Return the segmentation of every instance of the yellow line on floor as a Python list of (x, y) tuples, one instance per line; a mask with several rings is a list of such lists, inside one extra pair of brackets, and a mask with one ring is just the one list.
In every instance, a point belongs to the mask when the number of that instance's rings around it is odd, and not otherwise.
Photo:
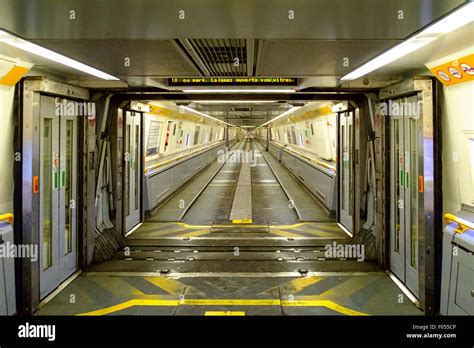
[(205, 316), (245, 316), (245, 312), (243, 311), (206, 311), (205, 314)]
[(182, 227), (187, 228), (195, 229), (210, 228), (213, 226), (209, 225), (190, 225), (186, 223), (185, 223), (178, 222), (174, 223)]
[[(255, 225), (257, 224), (253, 225), (246, 226), (246, 227), (253, 228), (264, 228), (268, 227), (273, 228), (277, 228), (292, 229), (307, 225), (313, 223), (302, 222), (304, 223), (298, 223), (290, 225), (261, 225), (263, 224)], [(227, 225), (217, 224), (212, 226), (210, 225), (192, 225), (185, 223), (179, 222), (174, 223), (185, 228), (198, 229), (216, 227), (214, 228), (220, 227), (218, 228), (225, 227), (232, 227), (232, 225)]]
[(329, 300), (292, 300), (294, 301), (286, 300), (282, 300), (282, 306), (295, 307), (325, 307), (346, 315), (353, 316), (368, 316), (369, 314), (361, 312), (345, 307), (334, 302)]
[(115, 305), (106, 308), (84, 313), (77, 315), (80, 316), (100, 316), (109, 314), (125, 309), (136, 306), (169, 306), (173, 307), (179, 304), (179, 300), (161, 300), (139, 299), (134, 299)]
[(170, 300), (144, 299), (134, 299), (112, 306), (106, 308), (79, 314), (81, 316), (97, 316), (110, 314), (115, 312), (135, 306), (176, 306), (180, 305), (201, 306), (271, 306), (294, 307), (325, 307), (346, 315), (369, 315), (366, 313), (360, 312), (340, 305), (330, 300), (285, 300), (281, 301), (278, 299), (197, 299)]

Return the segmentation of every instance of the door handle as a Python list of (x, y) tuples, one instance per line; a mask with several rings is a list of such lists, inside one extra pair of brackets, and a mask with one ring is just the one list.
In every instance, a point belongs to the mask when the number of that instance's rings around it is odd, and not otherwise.
[(406, 172), (405, 186), (408, 190), (410, 187), (410, 182), (408, 181), (410, 181), (409, 177), (410, 179), (410, 175), (409, 172)]

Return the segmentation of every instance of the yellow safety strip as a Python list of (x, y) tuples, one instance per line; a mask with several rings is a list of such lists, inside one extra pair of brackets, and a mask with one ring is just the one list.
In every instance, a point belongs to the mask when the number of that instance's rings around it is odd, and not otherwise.
[(29, 68), (28, 68), (20, 66), (14, 66), (7, 74), (0, 79), (0, 85), (13, 86), (31, 69)]
[[(313, 223), (307, 222), (301, 222), (303, 223), (298, 223), (290, 225), (255, 225), (247, 226), (245, 227), (252, 228), (279, 228), (292, 229), (304, 226), (310, 225)], [(219, 224), (213, 225), (191, 225), (186, 223), (178, 222), (176, 224), (184, 228), (200, 228), (198, 229), (206, 228), (210, 228), (212, 227), (217, 228), (221, 228), (230, 227), (230, 225)], [(334, 224), (332, 223), (327, 223), (330, 224)], [(340, 228), (337, 229), (340, 230)]]
[(194, 299), (172, 300), (142, 299), (133, 299), (110, 307), (80, 314), (77, 315), (82, 316), (97, 316), (110, 314), (115, 312), (135, 306), (177, 306), (181, 305), (198, 306), (271, 306), (294, 307), (325, 307), (345, 315), (356, 316), (367, 316), (369, 314), (350, 309), (329, 300), (292, 300), (266, 299)]
[(7, 214), (0, 215), (0, 221), (5, 221), (9, 224), (12, 225), (13, 223), (14, 217), (12, 213), (5, 213)]
[(252, 223), (252, 219), (246, 218), (242, 219), (236, 219), (232, 220), (232, 223), (237, 224), (250, 224)]
[(205, 316), (245, 316), (245, 312), (243, 311), (206, 311), (205, 314)]
[(474, 224), (471, 222), (458, 217), (452, 214), (448, 213), (444, 215), (444, 217), (446, 224), (455, 223), (457, 224), (457, 226), (454, 230), (458, 233), (463, 233), (467, 231), (468, 230), (473, 230), (474, 232)]

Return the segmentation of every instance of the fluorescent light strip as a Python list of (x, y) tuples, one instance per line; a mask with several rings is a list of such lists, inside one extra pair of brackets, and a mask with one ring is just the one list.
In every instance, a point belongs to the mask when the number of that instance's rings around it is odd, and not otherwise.
[(185, 93), (294, 93), (297, 91), (294, 89), (183, 89), (184, 94)]
[(474, 3), (471, 2), (442, 19), (426, 28), (422, 31), (368, 62), (341, 78), (341, 80), (353, 80), (359, 78), (412, 52), (424, 46), (437, 39), (444, 34), (451, 32), (473, 21), (474, 21)]
[(301, 108), (300, 106), (296, 107), (293, 107), (290, 109), (286, 111), (272, 119), (263, 124), (256, 128), (259, 128), (264, 126), (275, 121), (284, 117), (292, 113), (293, 113), (297, 110)]
[(204, 113), (198, 111), (194, 109), (190, 108), (186, 106), (179, 106), (179, 108), (192, 112), (211, 119), (219, 122), (222, 123), (226, 124), (233, 127), (238, 127), (231, 124), (213, 117)]
[(113, 76), (94, 68), (62, 55), (50, 50), (25, 40), (0, 29), (0, 42), (17, 48), (22, 50), (42, 57), (72, 68), (78, 70), (105, 80), (120, 80)]

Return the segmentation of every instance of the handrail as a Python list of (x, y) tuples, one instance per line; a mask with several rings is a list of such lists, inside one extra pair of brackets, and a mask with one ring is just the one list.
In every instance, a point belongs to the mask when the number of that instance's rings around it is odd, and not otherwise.
[(171, 158), (162, 162), (153, 165), (145, 169), (144, 172), (146, 174), (151, 171), (169, 164), (177, 162), (183, 159), (195, 156), (196, 154), (203, 153), (217, 146), (222, 144), (224, 142), (220, 141), (219, 142), (219, 143), (214, 144), (211, 146), (202, 148), (202, 147), (193, 151), (187, 152), (177, 157)]
[(453, 222), (457, 224), (457, 226), (454, 230), (458, 233), (463, 233), (467, 231), (468, 230), (473, 230), (474, 232), (474, 223), (458, 217), (452, 214), (446, 213), (444, 217), (446, 224), (452, 223)]
[(300, 156), (313, 163), (321, 166), (327, 169), (331, 170), (335, 172), (336, 168), (335, 167), (330, 165), (317, 159), (311, 157), (288, 146), (281, 146), (274, 143), (274, 145), (286, 150), (292, 153)]
[(14, 217), (12, 213), (8, 213), (0, 215), (0, 221), (5, 221), (9, 224), (12, 225), (13, 223)]

